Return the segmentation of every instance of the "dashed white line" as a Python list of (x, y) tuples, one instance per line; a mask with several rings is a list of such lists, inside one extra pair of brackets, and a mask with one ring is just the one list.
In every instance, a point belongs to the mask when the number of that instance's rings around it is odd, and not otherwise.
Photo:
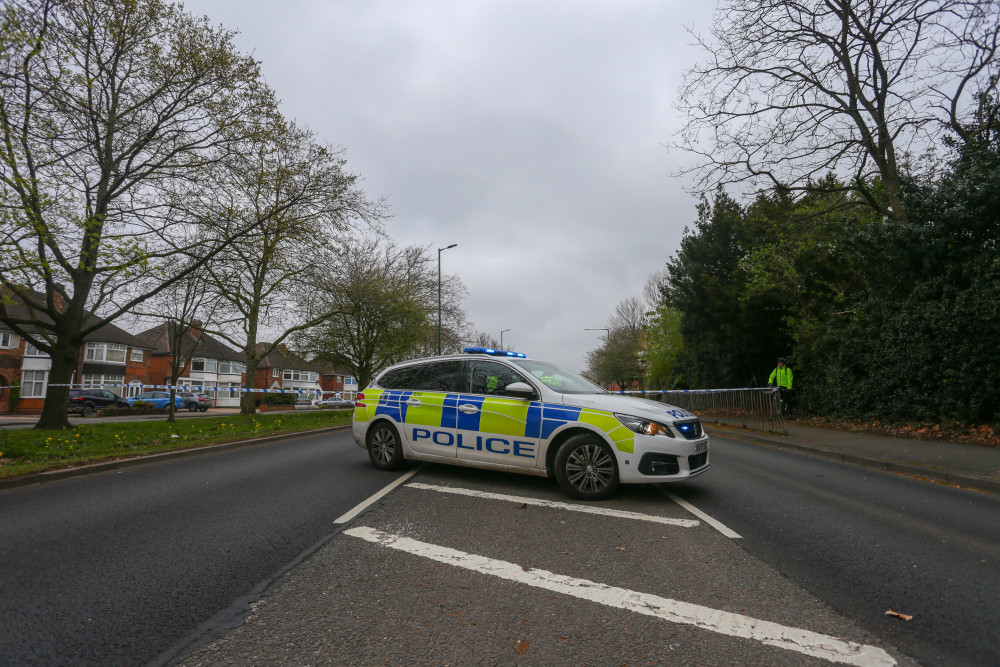
[(740, 535), (717, 520), (685, 501), (675, 494), (665, 489), (660, 488), (661, 492), (688, 511), (701, 519), (727, 537), (735, 539), (742, 539)]
[(368, 527), (356, 527), (343, 531), (348, 535), (390, 548), (454, 566), (613, 607), (663, 619), (670, 622), (690, 625), (721, 634), (748, 639), (833, 662), (861, 667), (890, 667), (898, 664), (888, 653), (876, 647), (843, 640), (834, 637), (737, 614), (581, 579), (570, 577), (489, 558), (382, 532)]
[(406, 485), (407, 487), (493, 500), (497, 500), (558, 509), (601, 515), (611, 517), (645, 521), (683, 527), (693, 527), (699, 525), (698, 521), (686, 519), (676, 519), (601, 507), (567, 503), (534, 498), (492, 493), (463, 488), (434, 485), (414, 482)]
[(346, 523), (353, 519), (365, 509), (405, 482), (417, 473), (421, 469), (417, 467), (398, 478), (384, 488), (361, 503), (348, 512), (335, 520), (334, 523), (339, 524)]

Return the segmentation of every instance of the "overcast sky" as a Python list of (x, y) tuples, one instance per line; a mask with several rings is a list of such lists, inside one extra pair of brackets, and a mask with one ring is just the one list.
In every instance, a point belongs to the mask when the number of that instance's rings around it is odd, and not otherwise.
[(684, 226), (695, 220), (695, 198), (683, 189), (691, 183), (669, 175), (692, 158), (666, 148), (681, 125), (673, 105), (683, 72), (701, 57), (685, 27), (704, 33), (710, 26), (712, 4), (666, 0), (282, 0), (187, 0), (186, 9), (240, 33), (236, 44), (262, 62), (263, 75), (282, 101), (283, 114), (315, 130), (323, 142), (344, 147), (350, 170), (362, 176), (369, 197), (387, 199), (394, 215), (386, 230), (399, 245), (459, 246), (441, 253), (443, 273), (458, 275), (469, 290), (463, 305), (475, 329), (503, 339), (504, 345), (577, 371), (584, 369), (586, 352), (599, 346), (603, 332), (584, 329), (604, 327), (618, 302), (641, 292), (646, 279), (676, 253)]

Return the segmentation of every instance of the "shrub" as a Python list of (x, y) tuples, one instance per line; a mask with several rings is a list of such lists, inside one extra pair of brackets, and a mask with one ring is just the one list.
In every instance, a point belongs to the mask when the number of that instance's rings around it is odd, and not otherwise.
[(279, 406), (294, 406), (296, 398), (296, 394), (289, 394), (269, 393), (264, 396), (262, 401), (264, 405)]

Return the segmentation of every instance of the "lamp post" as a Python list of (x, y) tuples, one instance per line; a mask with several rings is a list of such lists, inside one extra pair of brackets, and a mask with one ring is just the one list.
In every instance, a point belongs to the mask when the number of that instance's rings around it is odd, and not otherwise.
[(445, 250), (456, 247), (458, 244), (453, 244), (437, 250), (438, 254), (438, 356), (442, 355), (441, 312), (441, 254), (443, 250)]
[(504, 350), (503, 341), (503, 333), (508, 332), (512, 329), (505, 329), (500, 332), (500, 348)]

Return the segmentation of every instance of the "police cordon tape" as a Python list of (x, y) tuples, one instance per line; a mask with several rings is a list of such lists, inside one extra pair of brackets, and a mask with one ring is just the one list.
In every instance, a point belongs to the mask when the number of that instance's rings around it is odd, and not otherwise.
[[(250, 393), (275, 393), (320, 394), (337, 392), (324, 392), (320, 389), (271, 389), (236, 387), (223, 387), (196, 385), (150, 385), (146, 384), (140, 385), (116, 384), (82, 385), (68, 384), (49, 384), (45, 387), (67, 387), (75, 389), (116, 388), (121, 389), (138, 388), (142, 391), (151, 390), (164, 390), (199, 391)], [(11, 386), (0, 386), (0, 390), (14, 388)]]

